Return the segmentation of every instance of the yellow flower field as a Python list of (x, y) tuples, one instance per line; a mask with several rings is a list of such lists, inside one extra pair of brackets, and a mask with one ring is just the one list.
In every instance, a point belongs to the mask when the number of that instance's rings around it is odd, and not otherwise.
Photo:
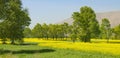
[[(7, 40), (6, 43), (10, 44), (9, 40), (8, 42)], [(0, 43), (1, 44), (2, 44), (1, 40)]]
[[(80, 50), (90, 52), (98, 52), (102, 53), (107, 54), (120, 55), (120, 44), (106, 43), (87, 43), (77, 42), (75, 43), (63, 41), (58, 41), (46, 40), (34, 39), (30, 38), (32, 39), (24, 39), (24, 41), (29, 42), (38, 42), (40, 46), (45, 46), (57, 48), (67, 49)], [(114, 39), (113, 41), (115, 41)]]

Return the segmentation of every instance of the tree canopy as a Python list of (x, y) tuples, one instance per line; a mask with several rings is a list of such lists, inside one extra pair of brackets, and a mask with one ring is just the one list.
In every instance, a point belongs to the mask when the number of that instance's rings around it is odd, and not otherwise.
[[(3, 23), (2, 25), (6, 25), (7, 26), (3, 26), (6, 28), (2, 30), (8, 29), (4, 32), (7, 34), (6, 38), (9, 38), (11, 40), (11, 44), (15, 44), (15, 40), (17, 40), (21, 42), (22, 42), (22, 38), (24, 37), (23, 34), (24, 28), (27, 26), (29, 26), (31, 20), (28, 14), (27, 9), (22, 8), (22, 5), (21, 0), (0, 0), (0, 16), (1, 14), (0, 19), (1, 22), (0, 23)], [(4, 23), (5, 22), (5, 24)]]
[[(74, 20), (74, 25), (78, 28), (79, 27), (81, 32), (82, 32), (81, 36), (83, 37), (81, 37), (82, 41), (86, 42), (90, 42), (90, 38), (95, 37), (97, 34), (98, 36), (99, 31), (98, 33), (99, 29), (99, 25), (97, 20), (96, 19), (96, 15), (94, 11), (95, 10), (91, 10), (93, 9), (87, 6), (82, 7), (80, 8), (80, 12), (74, 12), (72, 16)], [(97, 31), (97, 32), (96, 33), (96, 31)]]

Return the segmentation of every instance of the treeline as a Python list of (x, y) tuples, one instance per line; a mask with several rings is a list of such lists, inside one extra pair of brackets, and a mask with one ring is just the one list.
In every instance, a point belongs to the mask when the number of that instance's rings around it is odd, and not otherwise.
[[(80, 32), (82, 31), (79, 30), (79, 28), (75, 28), (75, 26), (71, 25), (67, 24), (69, 23), (59, 24), (48, 24), (48, 25), (44, 23), (45, 24), (41, 24), (37, 23), (33, 29), (31, 29), (28, 27), (26, 27), (23, 33), (24, 33), (25, 38), (39, 38), (47, 40), (51, 39), (54, 40), (73, 40), (74, 41), (78, 38), (82, 40), (80, 37), (81, 35), (79, 34), (85, 34)], [(101, 39), (108, 39), (106, 40), (113, 39), (120, 39), (120, 35), (119, 37), (120, 33), (120, 25), (117, 26), (113, 28), (110, 27), (110, 23), (108, 19), (107, 18), (103, 18), (105, 19), (102, 19), (102, 23), (101, 24), (98, 28), (100, 29), (96, 31), (95, 30), (96, 34), (92, 35), (91, 34), (92, 38)]]
[(61, 40), (65, 38), (68, 38), (70, 33), (71, 33), (71, 31), (70, 26), (66, 23), (60, 25), (56, 24), (48, 24), (50, 25), (45, 24), (45, 23), (41, 25), (41, 24), (38, 23), (35, 27), (31, 30), (29, 27), (25, 28), (24, 32), (24, 36), (27, 38), (42, 38), (47, 39), (51, 38), (52, 39), (56, 39), (57, 41), (57, 38), (61, 39)]
[(75, 41), (75, 40), (79, 39), (84, 42), (90, 42), (90, 39), (93, 38), (100, 39), (104, 39), (108, 40), (109, 43), (109, 39), (120, 39), (120, 25), (113, 28), (112, 28), (110, 24), (109, 19), (105, 18), (102, 19), (102, 23), (99, 23), (96, 19), (96, 15), (94, 11), (95, 10), (91, 10), (93, 9), (87, 6), (83, 6), (85, 7), (81, 7), (80, 12), (74, 12), (72, 16), (72, 17), (74, 20), (73, 24), (71, 25), (67, 24), (69, 23), (59, 24), (50, 24), (48, 25), (44, 23), (45, 24), (39, 24), (39, 23), (32, 29), (28, 28), (30, 27), (25, 28), (24, 32), (24, 36), (27, 38), (40, 38), (48, 40), (48, 39), (59, 40), (73, 40), (74, 43)]

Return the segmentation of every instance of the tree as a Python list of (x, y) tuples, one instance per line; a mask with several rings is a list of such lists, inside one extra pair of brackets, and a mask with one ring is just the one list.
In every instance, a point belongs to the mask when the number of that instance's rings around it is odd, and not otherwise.
[[(0, 22), (0, 37), (2, 40), (3, 44), (6, 44), (7, 36), (7, 32), (6, 34), (7, 29), (6, 26), (7, 28), (7, 23), (5, 22)], [(5, 25), (5, 23), (6, 23), (6, 24)]]
[(114, 35), (115, 38), (113, 39), (120, 39), (120, 24), (113, 29), (114, 31), (115, 37)]
[(58, 38), (61, 38), (61, 40), (64, 40), (65, 36), (65, 31), (64, 24), (60, 24), (59, 26), (58, 24), (56, 30), (57, 28), (57, 34)]
[(49, 28), (47, 24), (45, 22), (42, 26), (43, 30), (43, 37), (47, 39), (48, 41), (49, 29)]
[(24, 33), (24, 37), (27, 38), (31, 38), (32, 36), (32, 32), (30, 28), (28, 27), (26, 27), (23, 32)]
[(56, 27), (57, 29), (56, 25), (52, 24), (50, 24), (49, 27), (49, 36), (51, 39), (52, 37), (54, 41), (55, 37), (57, 40), (57, 31)]
[(25, 27), (28, 26), (29, 26), (30, 22), (31, 21), (29, 16), (28, 15), (27, 9), (23, 9), (22, 6), (21, 0), (2, 0), (0, 1), (0, 5), (1, 7), (0, 8), (2, 7), (4, 8), (2, 9), (0, 9), (0, 11), (0, 15), (4, 15), (0, 17), (0, 20), (1, 18), (2, 22), (4, 22), (8, 23), (7, 27), (7, 31), (4, 33), (7, 33), (7, 36), (5, 36), (11, 40), (11, 44), (15, 44), (15, 40), (17, 40), (21, 42), (23, 42), (22, 37), (23, 39), (23, 32)]
[(70, 35), (71, 39), (73, 42), (74, 44), (76, 39), (77, 39), (77, 35), (73, 33), (71, 34)]
[[(79, 27), (81, 32), (85, 33), (82, 35), (81, 33), (82, 38), (81, 36), (82, 41), (86, 42), (90, 42), (90, 39), (98, 34), (97, 32), (96, 34), (96, 30), (98, 33), (99, 28), (95, 28), (99, 26), (99, 25), (96, 19), (96, 15), (94, 11), (95, 10), (91, 10), (93, 9), (87, 6), (83, 6), (85, 7), (81, 7), (80, 12), (74, 12), (72, 16), (73, 17), (75, 26), (77, 26), (77, 29)], [(93, 27), (94, 26), (96, 27)], [(95, 30), (95, 31), (94, 32), (94, 30)]]
[(73, 25), (72, 27), (71, 25), (71, 30), (70, 37), (73, 42), (74, 43), (77, 38), (78, 29)]
[(66, 39), (68, 36), (68, 29), (69, 27), (68, 23), (64, 22), (63, 27), (64, 35)]
[(0, 20), (2, 20), (6, 18), (6, 14), (8, 14), (9, 8), (5, 6), (9, 6), (8, 5), (7, 3), (11, 0), (0, 0)]
[(108, 43), (109, 41), (109, 40), (111, 33), (111, 28), (109, 20), (107, 18), (103, 18), (105, 19), (102, 19), (101, 30), (102, 38), (106, 38), (107, 40)]
[(98, 38), (100, 34), (100, 28), (98, 27), (100, 27), (98, 22), (95, 18), (94, 21), (90, 22), (91, 27), (90, 25), (89, 29), (90, 27), (90, 32), (91, 34), (90, 33), (91, 38)]
[(41, 25), (42, 24), (37, 23), (33, 29), (32, 30), (32, 34), (34, 38), (43, 38), (43, 34), (42, 31), (43, 33), (43, 29)]

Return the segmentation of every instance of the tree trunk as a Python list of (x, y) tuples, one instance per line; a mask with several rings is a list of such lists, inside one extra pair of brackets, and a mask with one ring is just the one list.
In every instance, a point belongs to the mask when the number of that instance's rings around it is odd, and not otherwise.
[(11, 45), (12, 43), (14, 46), (15, 42), (13, 38), (11, 41)]
[(56, 39), (57, 41), (57, 37), (56, 35)]
[(90, 42), (90, 39), (91, 37), (89, 32), (87, 32), (87, 35), (85, 37), (85, 41), (83, 42)]
[(54, 37), (53, 35), (53, 39), (54, 41)]
[(90, 42), (90, 38), (85, 38), (84, 42)]
[(107, 38), (107, 43), (109, 43), (109, 38)]
[(75, 43), (75, 39), (73, 39), (73, 43)]
[(47, 36), (47, 41), (48, 39), (48, 34)]
[(5, 42), (4, 40), (2, 44), (6, 44), (6, 40)]

